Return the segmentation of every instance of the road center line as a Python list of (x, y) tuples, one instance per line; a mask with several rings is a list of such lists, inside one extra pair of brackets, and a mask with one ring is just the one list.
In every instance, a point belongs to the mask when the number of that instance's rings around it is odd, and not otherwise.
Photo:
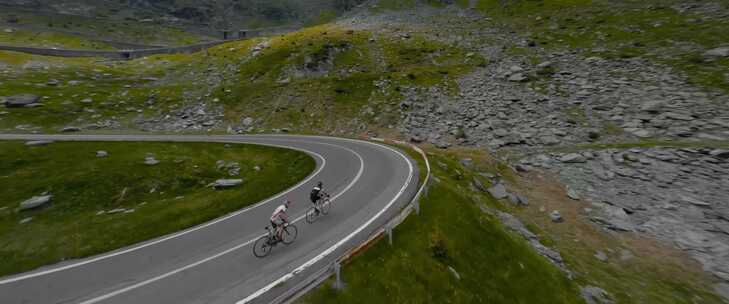
[[(280, 193), (256, 204), (234, 212), (219, 218), (155, 240), (115, 252), (110, 253), (67, 265), (8, 278), (0, 281), (0, 285), (8, 284), (19, 281), (49, 274), (78, 267), (128, 253), (167, 241), (210, 226), (229, 219), (268, 203), (288, 194), (295, 189), (307, 183), (319, 174), (323, 170), (326, 165), (326, 160), (322, 155), (306, 149), (266, 143), (258, 143), (252, 140), (238, 139), (233, 142), (229, 141), (220, 141), (222, 144), (226, 142), (236, 144), (253, 144), (295, 150), (307, 153), (315, 156), (321, 160), (321, 165), (317, 170), (302, 181)], [(100, 137), (86, 136), (94, 141), (93, 138), (104, 138)], [(283, 141), (279, 139), (269, 139), (272, 141)], [(134, 139), (126, 140), (122, 141), (134, 141)], [(78, 137), (66, 137), (70, 139)], [(4, 138), (0, 134), (0, 139)], [(315, 143), (319, 145), (325, 143)], [(43, 138), (52, 138), (52, 136)], [(168, 140), (159, 140), (162, 141), (170, 141)], [(97, 141), (105, 141), (103, 139)]]
[[(78, 304), (93, 304), (127, 292), (166, 278), (178, 273), (197, 266), (237, 250), (250, 244), (264, 234), (262, 234), (252, 239), (206, 258), (184, 266), (146, 280), (106, 294), (84, 301)], [(316, 143), (319, 144), (331, 146), (346, 150), (358, 157), (360, 163), (360, 167), (358, 172), (354, 179), (341, 191), (332, 197), (331, 200), (333, 202), (342, 195), (354, 186), (360, 179), (364, 169), (364, 161), (362, 156), (355, 151), (345, 147), (327, 143)], [(294, 223), (300, 221), (306, 217), (306, 209), (304, 213), (298, 217), (293, 221)], [(411, 174), (412, 172), (412, 165), (411, 167)]]
[(247, 297), (235, 303), (238, 304), (246, 304), (260, 296), (276, 286), (283, 283), (292, 278), (298, 273), (313, 265), (343, 245), (348, 241), (358, 234), (378, 218), (393, 205), (396, 200), (402, 195), (412, 180), (413, 174), (413, 166), (409, 159), (400, 152), (392, 148), (386, 146), (364, 141), (358, 141), (385, 148), (399, 155), (408, 163), (409, 169), (408, 177), (406, 181), (395, 197), (382, 209), (365, 223), (344, 238), (321, 253), (287, 274), (263, 287)]

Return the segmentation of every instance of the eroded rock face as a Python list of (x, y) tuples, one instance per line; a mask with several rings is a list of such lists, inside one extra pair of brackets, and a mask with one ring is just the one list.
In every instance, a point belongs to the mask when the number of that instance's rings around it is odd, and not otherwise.
[(634, 231), (648, 234), (672, 244), (690, 255), (703, 264), (705, 270), (724, 280), (729, 280), (729, 222), (729, 172), (729, 161), (722, 157), (725, 153), (722, 149), (680, 148), (656, 148), (609, 149), (592, 151), (593, 158), (587, 158), (584, 163), (563, 162), (564, 155), (556, 154), (530, 156), (522, 163), (551, 170), (574, 191), (579, 192), (585, 204), (589, 204), (589, 219), (607, 229), (617, 231)]

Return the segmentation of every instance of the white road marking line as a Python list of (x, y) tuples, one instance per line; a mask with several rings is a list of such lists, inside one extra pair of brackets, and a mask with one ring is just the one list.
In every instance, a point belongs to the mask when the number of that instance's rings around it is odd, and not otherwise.
[[(85, 301), (78, 304), (93, 304), (132, 290), (166, 278), (175, 274), (194, 267), (239, 249), (248, 245), (264, 235), (263, 233), (255, 238), (218, 253), (212, 256), (184, 266), (171, 271), (121, 289)], [(355, 151), (348, 148), (327, 143), (316, 143), (318, 144), (327, 145), (340, 148), (347, 150), (357, 156), (360, 162), (360, 167), (358, 172), (354, 179), (345, 187), (345, 189), (335, 195), (331, 199), (332, 202), (349, 190), (361, 177), (364, 167), (364, 161), (360, 154)], [(300, 221), (306, 217), (306, 209), (303, 214), (295, 219), (293, 223)]]
[[(322, 164), (316, 171), (304, 180), (282, 192), (270, 198), (256, 204), (234, 212), (220, 218), (211, 221), (167, 236), (153, 241), (122, 250), (75, 263), (59, 267), (8, 278), (0, 281), (0, 285), (7, 284), (31, 278), (49, 274), (73, 268), (96, 262), (131, 252), (182, 236), (187, 234), (210, 226), (229, 219), (268, 203), (288, 194), (290, 192), (308, 182), (320, 173), (326, 165), (326, 161), (322, 155), (305, 149), (273, 144), (263, 144), (254, 142), (250, 140), (242, 140), (238, 139), (234, 144), (247, 143), (295, 150), (307, 153), (315, 156), (321, 160)], [(282, 141), (277, 139), (270, 139), (274, 141)], [(126, 140), (122, 141), (134, 141), (134, 139)]]
[[(297, 268), (265, 286), (242, 300), (235, 303), (238, 304), (243, 304), (248, 303), (278, 285), (294, 277), (295, 274), (299, 273), (322, 259), (351, 239), (367, 227), (392, 206), (397, 199), (402, 195), (412, 180), (413, 166), (408, 158), (398, 151), (389, 147), (381, 145), (376, 145), (390, 150), (401, 156), (408, 163), (409, 169), (408, 179), (395, 197), (382, 209), (374, 216), (356, 230), (329, 248)], [(374, 143), (368, 143), (374, 145)]]

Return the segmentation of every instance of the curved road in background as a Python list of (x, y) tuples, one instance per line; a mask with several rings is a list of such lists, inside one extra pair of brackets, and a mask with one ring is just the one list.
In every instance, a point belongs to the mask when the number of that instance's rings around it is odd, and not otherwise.
[[(57, 264), (19, 275), (0, 278), (0, 304), (42, 303), (265, 303), (290, 290), (315, 271), (327, 266), (346, 251), (358, 245), (409, 201), (417, 191), (418, 175), (416, 163), (403, 153), (389, 147), (364, 141), (324, 137), (273, 135), (247, 136), (46, 135), (0, 135), (0, 140), (141, 141), (207, 142), (250, 143), (285, 147), (304, 151), (316, 159), (318, 168), (299, 184), (263, 202), (195, 227), (98, 256)], [(271, 213), (284, 197), (294, 201), (288, 215), (298, 220), (299, 236), (294, 245), (277, 245), (268, 257), (261, 259), (252, 256), (252, 242), (263, 233)], [(308, 193), (318, 180), (324, 181), (325, 188), (334, 198), (331, 213), (314, 224), (307, 224), (302, 217), (309, 206)]]

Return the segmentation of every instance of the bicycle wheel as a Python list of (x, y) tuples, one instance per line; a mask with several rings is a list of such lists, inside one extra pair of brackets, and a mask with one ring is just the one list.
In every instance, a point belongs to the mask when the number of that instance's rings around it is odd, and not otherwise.
[(296, 226), (292, 224), (288, 224), (283, 230), (282, 235), (282, 242), (287, 245), (288, 245), (294, 242), (298, 235), (298, 230)]
[(321, 208), (320, 206), (321, 212), (321, 213), (325, 215), (329, 213), (331, 207), (331, 203), (330, 199), (326, 198), (321, 204)]
[(318, 216), (314, 207), (312, 207), (307, 211), (306, 216), (306, 221), (309, 223), (314, 223), (318, 218)]
[(261, 258), (267, 256), (270, 252), (272, 248), (272, 246), (269, 241), (269, 237), (268, 235), (264, 235), (259, 238), (254, 244), (253, 248), (253, 252), (255, 256)]

